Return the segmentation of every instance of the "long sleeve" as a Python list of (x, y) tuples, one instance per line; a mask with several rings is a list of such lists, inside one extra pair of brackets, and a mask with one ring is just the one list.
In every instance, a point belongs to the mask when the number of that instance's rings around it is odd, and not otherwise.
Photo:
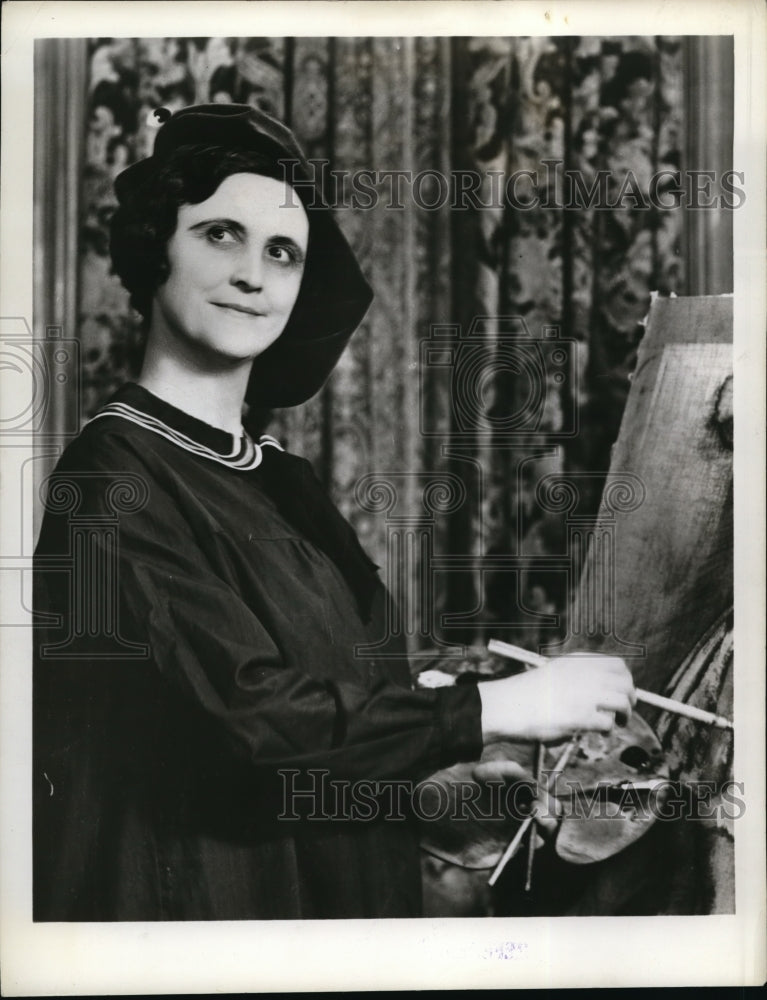
[(237, 748), (258, 768), (328, 768), (333, 777), (375, 779), (427, 774), (447, 764), (479, 755), (474, 728), (476, 689), (462, 687), (424, 691), (411, 690), (358, 662), (357, 676), (320, 678), (309, 662), (288, 663), (276, 639), (237, 594), (203, 565), (191, 566), (175, 546), (155, 538), (150, 561), (138, 553), (129, 529), (121, 540), (120, 575), (124, 609), (134, 641), (147, 641), (162, 677), (219, 723)]
[[(477, 758), (481, 750), (479, 695), (472, 686), (417, 691), (392, 678), (384, 663), (354, 656), (351, 628), (337, 628), (340, 621), (353, 615), (338, 603), (345, 584), (326, 556), (302, 540), (269, 538), (275, 557), (259, 566), (249, 552), (244, 559), (216, 516), (175, 480), (174, 490), (156, 481), (151, 469), (133, 467), (148, 483), (149, 502), (140, 510), (120, 516), (117, 559), (120, 631), (126, 640), (148, 646), (149, 656), (168, 688), (209, 716), (237, 755), (265, 773), (280, 768), (326, 768), (333, 777), (352, 779), (422, 777), (456, 761)], [(100, 476), (87, 480), (78, 517), (103, 516), (110, 480)], [(98, 447), (89, 454), (92, 467), (114, 465), (115, 450), (100, 454)], [(304, 561), (292, 578), (284, 553)], [(62, 536), (64, 525), (44, 527), (42, 546), (51, 534)], [(123, 457), (119, 477), (132, 463), (132, 456)], [(103, 545), (96, 534), (90, 545)], [(58, 604), (67, 601), (60, 591)]]

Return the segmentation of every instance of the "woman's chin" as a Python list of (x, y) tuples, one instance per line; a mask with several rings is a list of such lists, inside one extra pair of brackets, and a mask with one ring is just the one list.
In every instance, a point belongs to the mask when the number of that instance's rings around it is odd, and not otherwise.
[(222, 370), (250, 365), (273, 343), (276, 338), (269, 339), (263, 342), (261, 340), (245, 342), (240, 338), (229, 343), (218, 341), (214, 343), (199, 343), (199, 359), (202, 364)]

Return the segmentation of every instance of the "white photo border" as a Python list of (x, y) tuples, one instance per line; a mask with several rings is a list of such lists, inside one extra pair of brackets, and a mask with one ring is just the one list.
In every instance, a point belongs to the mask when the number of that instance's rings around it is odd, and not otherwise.
[[(736, 654), (735, 715), (738, 728), (734, 777), (746, 786), (747, 809), (736, 829), (736, 915), (699, 917), (511, 919), (503, 918), (359, 921), (67, 924), (31, 922), (31, 637), (27, 629), (0, 629), (0, 760), (2, 764), (0, 850), (0, 958), (4, 995), (152, 994), (337, 990), (539, 987), (749, 985), (765, 980), (764, 618), (765, 234), (765, 9), (758, 0), (651, 4), (637, 0), (620, 4), (603, 0), (556, 2), (327, 2), (320, 0), (273, 2), (39, 2), (12, 0), (3, 5), (2, 64), (2, 273), (0, 277), (0, 317), (24, 317), (32, 327), (32, 265), (33, 45), (35, 38), (124, 36), (209, 35), (487, 35), (489, 25), (497, 35), (714, 34), (735, 35), (735, 169), (744, 171), (747, 207), (734, 213), (735, 385), (735, 560)], [(3, 482), (0, 531), (17, 533), (22, 520), (18, 484)]]

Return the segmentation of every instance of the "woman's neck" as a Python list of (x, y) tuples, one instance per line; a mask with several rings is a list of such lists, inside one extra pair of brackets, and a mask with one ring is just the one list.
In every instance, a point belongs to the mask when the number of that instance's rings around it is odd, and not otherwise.
[(143, 388), (188, 414), (237, 437), (242, 434), (241, 416), (243, 403), (250, 373), (251, 362), (229, 368), (214, 370), (198, 369), (185, 364), (182, 359), (161, 351), (152, 349), (152, 338), (150, 337), (138, 382)]

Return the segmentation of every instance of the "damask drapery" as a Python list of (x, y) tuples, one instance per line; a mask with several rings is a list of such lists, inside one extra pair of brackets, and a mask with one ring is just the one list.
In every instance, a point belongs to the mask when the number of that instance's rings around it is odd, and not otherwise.
[[(107, 221), (114, 204), (111, 181), (124, 166), (152, 151), (151, 110), (209, 101), (251, 102), (288, 121), (323, 177), (325, 191), (376, 292), (376, 301), (324, 391), (302, 407), (272, 414), (269, 430), (311, 460), (372, 556), (383, 567), (398, 602), (389, 627), (405, 632), (414, 651), (497, 636), (533, 648), (565, 634), (567, 598), (580, 566), (567, 546), (566, 513), (551, 499), (559, 481), (578, 482), (578, 516), (594, 514), (616, 436), (651, 292), (729, 291), (688, 286), (684, 263), (700, 250), (699, 219), (682, 208), (642, 207), (656, 174), (689, 166), (690, 137), (702, 135), (696, 116), (707, 114), (689, 88), (698, 40), (645, 36), (590, 38), (198, 38), (53, 40), (38, 43), (38, 205), (63, 196), (39, 181), (56, 169), (44, 136), (60, 62), (86, 69), (84, 82), (66, 93), (68, 120), (80, 123), (60, 140), (81, 159), (79, 190), (70, 175), (68, 193), (80, 218), (77, 259), (52, 259), (52, 241), (38, 231), (39, 269), (66, 275), (77, 296), (63, 320), (75, 324), (83, 354), (83, 409), (86, 416), (136, 368), (142, 335), (119, 281), (108, 272)], [(617, 208), (566, 208), (567, 180), (575, 174), (588, 188), (599, 181), (606, 171), (610, 193), (629, 192)], [(56, 284), (38, 285), (36, 329), (55, 321)], [(499, 196), (499, 178), (517, 178), (517, 206)], [(715, 261), (721, 281), (730, 251), (725, 239)], [(456, 377), (457, 344), (469, 343)], [(699, 140), (694, 165), (708, 167)], [(352, 198), (361, 177), (369, 196)]]

